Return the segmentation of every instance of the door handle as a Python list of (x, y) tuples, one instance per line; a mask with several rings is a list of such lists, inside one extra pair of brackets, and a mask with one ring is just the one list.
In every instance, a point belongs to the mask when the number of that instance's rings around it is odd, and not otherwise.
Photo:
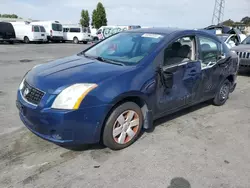
[(191, 70), (189, 74), (187, 75), (191, 76), (195, 76), (197, 72), (195, 70)]

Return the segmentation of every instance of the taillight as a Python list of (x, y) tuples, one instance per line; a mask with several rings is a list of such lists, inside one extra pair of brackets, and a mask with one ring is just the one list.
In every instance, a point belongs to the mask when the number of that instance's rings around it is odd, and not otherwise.
[(50, 30), (50, 34), (52, 37), (52, 30)]

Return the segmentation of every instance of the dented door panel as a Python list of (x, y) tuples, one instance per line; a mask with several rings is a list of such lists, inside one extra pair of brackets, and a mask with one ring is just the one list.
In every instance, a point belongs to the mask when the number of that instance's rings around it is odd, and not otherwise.
[(157, 98), (158, 96), (157, 107), (158, 111), (160, 114), (180, 108), (181, 108), (199, 99), (201, 96), (197, 91), (200, 86), (201, 82), (201, 64), (198, 60), (197, 62), (192, 62), (182, 63), (173, 67), (171, 67), (164, 69), (165, 72), (169, 72), (172, 73), (173, 77), (173, 85), (171, 88), (167, 88), (161, 84), (157, 91)]

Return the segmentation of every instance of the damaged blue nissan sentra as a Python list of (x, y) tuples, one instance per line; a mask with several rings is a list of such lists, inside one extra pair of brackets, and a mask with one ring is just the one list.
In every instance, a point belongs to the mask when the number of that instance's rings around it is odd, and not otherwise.
[(204, 101), (210, 101), (215, 105), (223, 105), (235, 88), (239, 62), (237, 55), (229, 50), (217, 37), (204, 31), (167, 28), (148, 28), (125, 31), (113, 35), (91, 46), (86, 50), (74, 55), (36, 66), (26, 73), (18, 89), (16, 104), (21, 119), (28, 129), (38, 136), (59, 145), (74, 145), (101, 143), (113, 150), (123, 149), (134, 143), (142, 129), (149, 129), (153, 127), (153, 120)]

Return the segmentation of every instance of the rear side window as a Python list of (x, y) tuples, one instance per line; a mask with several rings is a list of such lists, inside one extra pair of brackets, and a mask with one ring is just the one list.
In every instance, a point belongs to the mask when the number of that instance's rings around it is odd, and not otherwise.
[(42, 26), (40, 26), (40, 31), (42, 32), (46, 32), (44, 27)]
[(52, 26), (52, 30), (55, 31), (62, 31), (63, 29), (61, 24), (54, 24), (53, 22)]
[(70, 28), (70, 30), (68, 31), (73, 32), (80, 33), (80, 28)]
[(34, 28), (34, 32), (39, 32), (39, 27), (37, 26), (33, 26)]
[(222, 49), (221, 48), (221, 43), (218, 42), (210, 38), (203, 37), (199, 37), (200, 51), (200, 59), (201, 59), (203, 64), (207, 64), (211, 62), (217, 62), (218, 58), (218, 55), (221, 54)]

